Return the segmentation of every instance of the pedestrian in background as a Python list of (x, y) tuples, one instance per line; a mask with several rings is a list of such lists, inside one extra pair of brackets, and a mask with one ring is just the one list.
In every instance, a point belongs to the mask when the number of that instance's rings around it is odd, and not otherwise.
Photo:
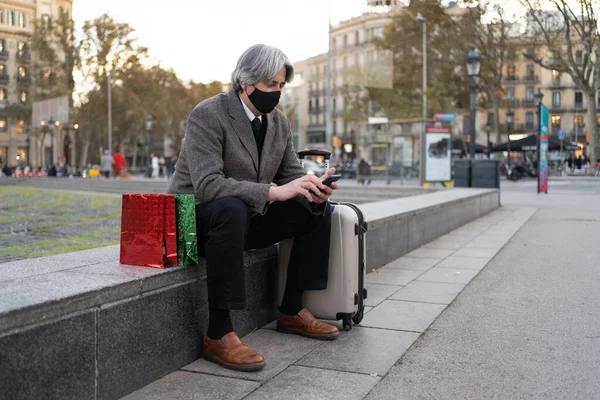
[(158, 178), (159, 174), (159, 169), (160, 167), (159, 162), (159, 158), (153, 153), (151, 153), (151, 162), (152, 174), (152, 178)]
[(126, 161), (124, 157), (121, 152), (117, 151), (114, 155), (114, 159), (113, 178), (117, 178), (121, 177), (123, 170), (126, 166)]
[(108, 150), (104, 150), (104, 155), (101, 160), (101, 173), (104, 177), (109, 178), (113, 168), (114, 160), (112, 156), (110, 154), (110, 150), (106, 149)]

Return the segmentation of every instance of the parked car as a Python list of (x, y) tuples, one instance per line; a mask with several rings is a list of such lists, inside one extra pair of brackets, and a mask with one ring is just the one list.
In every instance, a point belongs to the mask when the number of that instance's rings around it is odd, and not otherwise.
[(326, 172), (326, 170), (324, 166), (322, 166), (316, 162), (311, 160), (304, 160), (304, 169), (308, 174), (312, 174), (318, 177), (323, 176)]
[(344, 180), (345, 179), (355, 179), (357, 176), (357, 164), (348, 162), (340, 165), (336, 166), (336, 174), (341, 174)]

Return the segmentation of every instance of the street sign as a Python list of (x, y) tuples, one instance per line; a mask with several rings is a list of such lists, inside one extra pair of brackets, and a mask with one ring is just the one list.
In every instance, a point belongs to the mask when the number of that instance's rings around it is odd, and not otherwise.
[(560, 129), (558, 133), (558, 136), (559, 140), (564, 140), (565, 134), (564, 129)]
[(454, 113), (435, 113), (435, 120), (438, 121), (447, 122), (451, 122), (455, 120), (456, 116), (456, 114)]
[(547, 194), (548, 192), (548, 142), (549, 120), (549, 113), (548, 109), (545, 105), (541, 104), (539, 114), (540, 119), (539, 124), (540, 128), (539, 132), (538, 163), (539, 168), (538, 179), (538, 193), (543, 192)]

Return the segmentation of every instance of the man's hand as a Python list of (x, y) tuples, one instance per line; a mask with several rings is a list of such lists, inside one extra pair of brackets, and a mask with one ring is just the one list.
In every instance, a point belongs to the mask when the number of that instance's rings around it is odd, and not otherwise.
[(314, 202), (318, 204), (325, 202), (331, 195), (334, 189), (337, 189), (337, 183), (332, 183), (331, 188), (325, 185), (321, 182), (330, 175), (335, 174), (335, 168), (331, 168), (327, 173), (320, 178), (310, 174), (304, 176), (281, 186), (270, 188), (268, 199), (270, 201), (286, 201), (298, 195), (302, 195), (310, 202)]
[[(335, 182), (331, 182), (331, 186), (323, 185), (323, 187), (317, 196), (313, 195), (314, 200), (318, 205), (328, 200), (333, 193), (333, 190), (337, 189), (339, 185)], [(335, 174), (335, 168), (330, 168), (320, 179), (321, 182), (330, 176)]]

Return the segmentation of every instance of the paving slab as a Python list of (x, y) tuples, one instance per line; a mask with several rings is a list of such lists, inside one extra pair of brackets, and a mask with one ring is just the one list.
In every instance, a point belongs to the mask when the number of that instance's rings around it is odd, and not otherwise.
[(364, 398), (375, 385), (379, 382), (381, 378), (367, 375), (298, 366), (291, 366), (276, 377), (249, 395), (245, 400), (282, 399), (308, 400), (321, 399), (354, 399), (358, 400)]
[(414, 258), (436, 258), (441, 259), (445, 258), (454, 252), (454, 250), (442, 249), (422, 248), (413, 251), (405, 255), (405, 257)]
[(456, 250), (464, 246), (467, 241), (462, 241), (446, 239), (439, 239), (422, 246), (423, 249), (437, 249)]
[(355, 327), (350, 331), (346, 332), (330, 344), (317, 348), (295, 363), (298, 365), (308, 366), (343, 371), (361, 373), (370, 375), (375, 374), (381, 376), (385, 375), (388, 371), (420, 335), (417, 333), (360, 327)]
[(417, 332), (424, 332), (428, 327), (446, 307), (446, 305), (427, 303), (411, 302), (391, 300), (387, 300), (364, 316), (361, 326)]
[(413, 281), (390, 297), (390, 300), (397, 300), (432, 303), (446, 304), (450, 304), (465, 286), (466, 285), (460, 284), (432, 282)]
[(366, 276), (366, 284), (372, 283), (392, 285), (399, 286), (403, 286), (407, 284), (416, 278), (424, 272), (422, 271), (415, 270), (397, 269), (384, 267), (374, 271)]
[(441, 261), (437, 258), (414, 258), (402, 257), (395, 260), (386, 265), (385, 268), (398, 269), (420, 270), (423, 271), (429, 269)]
[(505, 245), (507, 241), (503, 240), (482, 240), (476, 239), (464, 245), (463, 249), (492, 249), (499, 250)]
[(499, 249), (477, 248), (463, 248), (456, 251), (453, 255), (457, 256), (466, 257), (487, 258), (488, 259), (496, 255)]
[(465, 269), (471, 269), (479, 271), (487, 265), (492, 258), (485, 258), (463, 257), (453, 255), (441, 261), (441, 262), (435, 266), (440, 268)]
[[(268, 329), (260, 329), (252, 333), (243, 337), (243, 342), (252, 349), (263, 355), (267, 365), (261, 370), (253, 373), (241, 372), (226, 369), (204, 359), (200, 359), (182, 368), (182, 370), (236, 378), (257, 381), (265, 381), (273, 377), (291, 365), (296, 361), (316, 348), (322, 345), (326, 347), (331, 343), (307, 338), (296, 335), (287, 334)], [(342, 331), (341, 336), (347, 333)]]
[(122, 400), (206, 400), (221, 399), (225, 400), (240, 399), (259, 387), (260, 383), (245, 380), (181, 371), (176, 371), (122, 398)]
[(396, 285), (384, 285), (372, 283), (367, 283), (365, 286), (368, 292), (368, 297), (364, 301), (364, 305), (374, 307), (378, 305), (383, 301), (402, 288), (402, 286)]
[(435, 267), (421, 275), (417, 280), (421, 281), (425, 281), (447, 283), (455, 283), (466, 284), (470, 282), (477, 274), (479, 270), (468, 269), (450, 268), (445, 268)]

